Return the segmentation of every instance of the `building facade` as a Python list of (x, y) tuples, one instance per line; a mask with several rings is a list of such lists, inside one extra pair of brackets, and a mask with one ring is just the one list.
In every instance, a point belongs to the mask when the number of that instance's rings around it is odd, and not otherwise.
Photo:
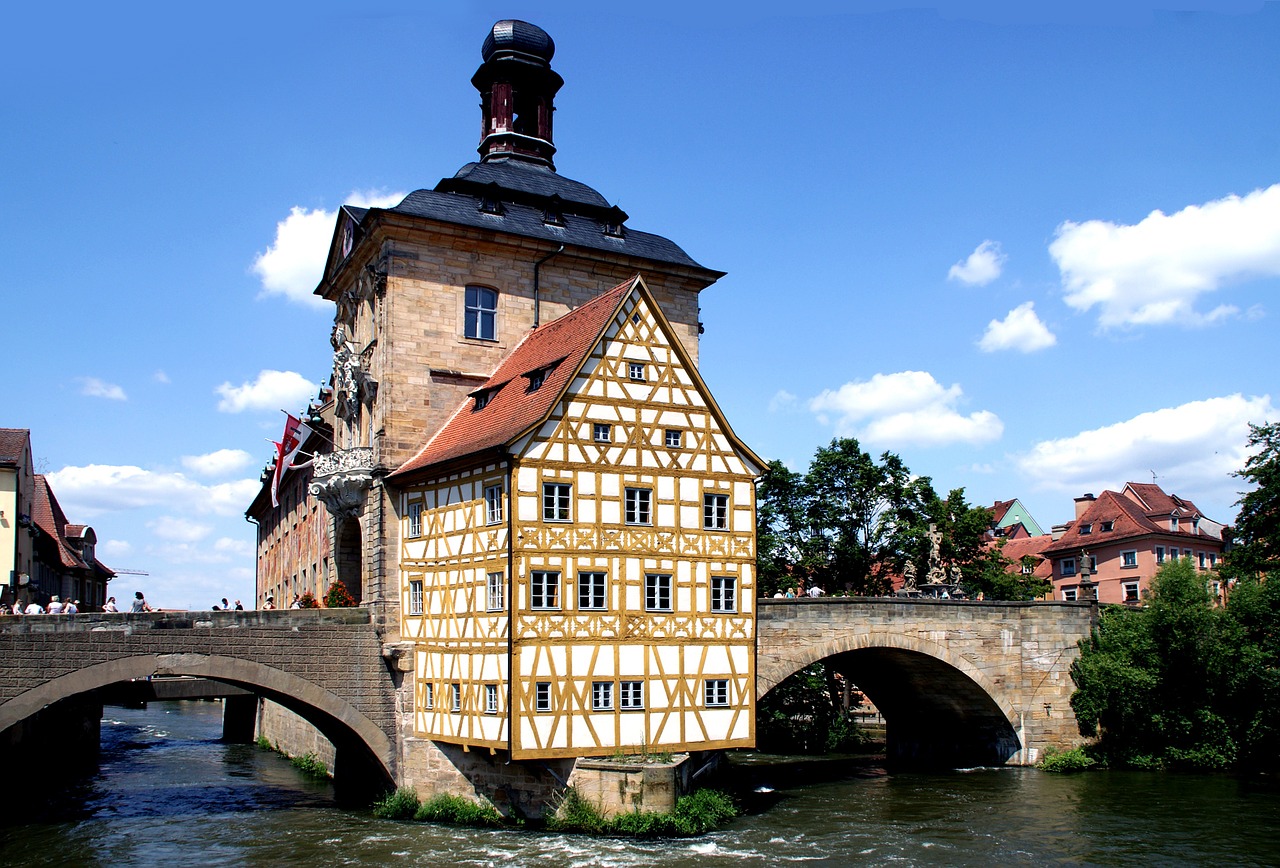
[(1165, 492), (1156, 484), (1128, 482), (1121, 492), (1105, 491), (1096, 497), (1090, 493), (1075, 499), (1076, 519), (1055, 529), (1054, 540), (1041, 554), (1051, 562), (1055, 599), (1070, 600), (1081, 599), (1082, 585), (1102, 603), (1141, 604), (1158, 569), (1170, 559), (1188, 558), (1205, 574), (1206, 583), (1215, 600), (1222, 602), (1224, 592), (1216, 571), (1222, 557), (1224, 526), (1202, 515), (1193, 502)]
[(743, 747), (754, 744), (754, 482), (764, 464), (737, 440), (640, 276), (530, 332), (419, 453), (390, 478), (402, 491), (402, 636), (415, 645), (415, 734), (434, 740), (507, 750), (517, 759)]

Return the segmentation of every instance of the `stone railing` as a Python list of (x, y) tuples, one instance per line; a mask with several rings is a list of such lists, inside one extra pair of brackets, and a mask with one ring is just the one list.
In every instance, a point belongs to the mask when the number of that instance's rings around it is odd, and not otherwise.
[(316, 456), (312, 468), (312, 481), (309, 488), (311, 494), (323, 502), (331, 514), (340, 517), (356, 515), (361, 510), (366, 490), (371, 486), (374, 461), (372, 447), (356, 447)]

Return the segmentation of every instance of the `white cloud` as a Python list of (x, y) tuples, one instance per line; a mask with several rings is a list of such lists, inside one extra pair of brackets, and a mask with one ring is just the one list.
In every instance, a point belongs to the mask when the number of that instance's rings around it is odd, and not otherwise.
[(833, 423), (841, 436), (853, 435), (866, 442), (896, 447), (906, 444), (937, 446), (960, 442), (977, 445), (999, 439), (1003, 432), (1003, 424), (995, 414), (984, 410), (964, 416), (955, 409), (964, 394), (958, 383), (946, 389), (927, 372), (906, 371), (892, 374), (876, 374), (868, 381), (854, 381), (843, 385), (834, 391), (826, 390), (809, 401), (809, 408), (824, 425)]
[(110, 539), (101, 543), (98, 547), (98, 554), (103, 557), (109, 558), (124, 557), (130, 555), (134, 550), (132, 544), (125, 540)]
[(90, 518), (112, 511), (162, 507), (172, 512), (234, 516), (243, 512), (261, 487), (258, 479), (247, 479), (207, 486), (190, 479), (180, 473), (165, 473), (150, 471), (135, 466), (90, 465), (82, 467), (69, 466), (48, 475), (50, 483), (68, 514)]
[(785, 390), (778, 390), (771, 398), (768, 405), (768, 411), (771, 413), (790, 411), (794, 409), (798, 400), (797, 396)]
[[(254, 259), (253, 270), (262, 281), (264, 295), (280, 295), (289, 300), (323, 308), (328, 302), (312, 294), (321, 278), (338, 211), (312, 210), (296, 206), (291, 208), (289, 216), (277, 224), (275, 239), (269, 248)], [(395, 193), (385, 194), (373, 191), (350, 193), (348, 204), (363, 207), (387, 208), (399, 203), (407, 194)]]
[(108, 383), (98, 378), (92, 377), (83, 377), (78, 379), (81, 384), (81, 394), (83, 395), (121, 401), (127, 400), (127, 396), (123, 388), (118, 385)]
[[(1152, 470), (1158, 474), (1161, 487), (1194, 500), (1205, 498), (1224, 503), (1234, 502), (1243, 483), (1229, 474), (1244, 465), (1249, 424), (1277, 418), (1269, 396), (1250, 397), (1234, 394), (1140, 414), (1128, 420), (1082, 432), (1074, 436), (1037, 443), (1029, 452), (1014, 457), (1019, 471), (1039, 488), (1056, 491), (1073, 496), (1106, 489), (1119, 490), (1126, 481), (1149, 481)], [(1226, 516), (1210, 516), (1225, 521)]]
[(250, 465), (254, 459), (247, 451), (236, 449), (221, 449), (206, 454), (193, 456), (185, 456), (181, 458), (182, 465), (192, 472), (205, 476), (221, 476), (238, 471)]
[(1236, 314), (1237, 308), (1223, 304), (1206, 314), (1194, 309), (1198, 298), (1231, 282), (1249, 278), (1280, 275), (1280, 184), (1241, 197), (1232, 195), (1200, 205), (1191, 205), (1169, 216), (1157, 210), (1133, 226), (1098, 220), (1061, 223), (1048, 250), (1060, 269), (1067, 303), (1081, 312), (1099, 307), (1099, 323), (1103, 328), (1169, 323), (1205, 325)]
[(220, 412), (237, 413), (249, 410), (293, 409), (304, 405), (319, 392), (317, 384), (308, 381), (300, 374), (290, 371), (261, 370), (255, 382), (234, 386), (228, 381), (215, 388), (215, 392), (223, 397), (217, 406)]
[(1024, 353), (1028, 353), (1047, 348), (1056, 344), (1057, 338), (1044, 324), (1034, 311), (1034, 303), (1029, 301), (1010, 311), (1004, 320), (991, 320), (982, 338), (978, 343), (979, 348), (986, 352), (992, 352), (1000, 350), (1018, 350)]
[(949, 269), (948, 278), (971, 286), (975, 285), (980, 286), (988, 284), (1000, 276), (1003, 264), (1008, 257), (1001, 252), (999, 243), (991, 240), (985, 240), (962, 262), (956, 263)]
[(147, 526), (157, 538), (180, 543), (196, 543), (208, 536), (213, 530), (212, 526), (195, 522), (186, 517), (161, 516), (151, 521), (147, 522)]
[(237, 539), (229, 537), (220, 537), (214, 543), (213, 547), (216, 552), (239, 558), (253, 559), (255, 553), (255, 547), (253, 542), (247, 539)]
[(162, 384), (168, 384), (171, 382), (170, 378), (164, 370), (159, 369), (154, 372), (152, 379), (156, 382)]

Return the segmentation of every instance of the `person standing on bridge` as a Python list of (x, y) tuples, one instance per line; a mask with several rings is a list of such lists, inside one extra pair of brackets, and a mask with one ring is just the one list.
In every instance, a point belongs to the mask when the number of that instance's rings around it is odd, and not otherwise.
[(103, 607), (103, 611), (107, 613), (118, 613), (119, 611), (114, 596), (110, 596)]
[(62, 612), (64, 614), (74, 614), (78, 613), (78, 605), (79, 601), (75, 600), (69, 600), (64, 606)]
[(53, 595), (50, 603), (47, 609), (47, 614), (62, 614), (64, 606), (58, 595)]
[(132, 601), (130, 611), (133, 613), (140, 613), (153, 611), (145, 599), (144, 594), (140, 591), (136, 591), (134, 600)]

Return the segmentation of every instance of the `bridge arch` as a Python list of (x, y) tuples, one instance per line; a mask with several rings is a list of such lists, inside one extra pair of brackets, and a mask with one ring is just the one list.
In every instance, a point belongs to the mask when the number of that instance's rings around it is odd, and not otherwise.
[(157, 653), (122, 657), (81, 668), (41, 683), (0, 704), (0, 733), (55, 703), (122, 682), (154, 676), (186, 676), (201, 677), (237, 686), (284, 706), (312, 724), (335, 745), (335, 784), (342, 788), (345, 778), (360, 778), (347, 784), (351, 790), (375, 790), (392, 785), (396, 749), (386, 733), (343, 698), (298, 676), (256, 661), (219, 655), (188, 653)]
[(959, 767), (1006, 764), (1023, 746), (1020, 734), (1022, 721), (1001, 685), (972, 661), (942, 643), (916, 633), (874, 632), (848, 633), (794, 649), (786, 657), (761, 666), (756, 676), (760, 699), (789, 676), (813, 664), (823, 661), (853, 683), (871, 700), (886, 720), (886, 760), (894, 765), (916, 767)]

